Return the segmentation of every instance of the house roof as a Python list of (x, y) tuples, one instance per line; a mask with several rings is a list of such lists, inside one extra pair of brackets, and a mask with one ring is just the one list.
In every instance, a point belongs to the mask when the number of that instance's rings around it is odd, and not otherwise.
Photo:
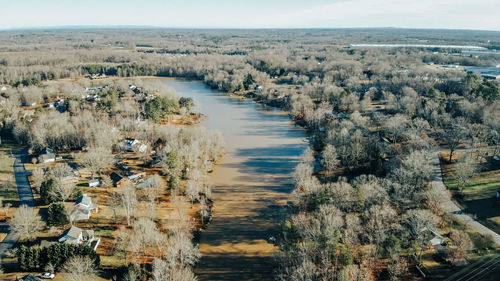
[(43, 280), (31, 274), (29, 274), (25, 276), (20, 280), (25, 281), (41, 281)]
[(72, 226), (72, 227), (66, 230), (62, 233), (61, 238), (68, 236), (73, 239), (77, 239), (80, 235), (82, 233), (82, 229), (79, 228), (75, 226)]
[(86, 194), (84, 194), (78, 198), (75, 203), (76, 204), (82, 204), (88, 206), (92, 205), (92, 201), (91, 197), (90, 197)]
[(127, 138), (123, 141), (126, 141), (124, 142), (130, 145), (137, 144), (135, 143), (140, 143), (140, 141), (136, 139), (132, 138)]
[(46, 147), (39, 153), (42, 154), (53, 154), (54, 152), (52, 148)]
[(83, 230), (82, 235), (85, 237), (94, 237), (94, 230)]
[(90, 213), (90, 208), (88, 208), (82, 205), (78, 205), (78, 207), (70, 214), (70, 218), (74, 221), (89, 219)]
[(114, 172), (110, 174), (110, 177), (113, 182), (116, 183), (122, 180), (124, 178), (118, 174)]

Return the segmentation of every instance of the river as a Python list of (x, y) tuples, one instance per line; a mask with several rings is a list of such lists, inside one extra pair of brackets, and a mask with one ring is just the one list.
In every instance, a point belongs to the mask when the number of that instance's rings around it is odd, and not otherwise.
[(266, 241), (279, 230), (279, 223), (283, 214), (283, 208), (293, 188), (292, 172), (307, 145), (304, 141), (306, 137), (304, 129), (296, 126), (284, 111), (248, 100), (230, 96), (210, 89), (201, 82), (181, 80), (165, 80), (165, 84), (173, 88), (182, 96), (191, 97), (195, 100), (196, 110), (208, 116), (202, 124), (207, 128), (221, 131), (226, 145), (226, 153), (209, 178), (214, 187), (212, 197), (214, 201), (213, 220), (206, 230), (201, 234), (200, 249), (202, 257), (194, 270), (201, 280), (273, 280), (272, 272), (274, 268), (272, 255), (276, 248)]

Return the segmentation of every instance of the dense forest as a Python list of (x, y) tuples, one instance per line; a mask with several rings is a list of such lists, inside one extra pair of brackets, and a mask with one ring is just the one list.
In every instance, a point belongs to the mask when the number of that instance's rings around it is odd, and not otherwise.
[[(145, 154), (141, 156), (145, 163), (160, 161), (161, 174), (168, 182), (169, 188), (205, 204), (209, 193), (200, 181), (219, 156), (223, 140), (216, 133), (195, 129), (174, 129), (161, 127), (158, 123), (174, 114), (189, 115), (192, 102), (161, 85), (135, 78), (139, 76), (175, 77), (199, 80), (215, 89), (286, 109), (297, 123), (308, 129), (310, 145), (294, 172), (295, 188), (276, 242), (278, 248), (276, 280), (406, 280), (422, 278), (420, 272), (425, 270), (424, 259), (430, 240), (438, 233), (446, 239), (443, 248), (445, 263), (453, 266), (471, 254), (495, 248), (492, 238), (472, 233), (453, 218), (443, 205), (443, 200), (451, 198), (449, 192), (434, 185), (432, 161), (440, 151), (448, 154), (440, 160), (453, 165), (458, 194), (467, 189), (469, 180), (498, 155), (500, 146), (500, 81), (467, 69), (477, 67), (496, 68), (500, 61), (500, 32), (380, 29), (354, 30), (207, 30), (88, 29), (72, 30), (9, 31), (0, 33), (0, 82), (5, 85), (0, 98), (2, 129), (2, 137), (12, 137), (38, 151), (48, 146), (60, 151), (87, 148), (87, 166), (97, 170), (109, 166), (112, 152), (123, 151), (118, 142), (125, 137), (144, 140), (157, 153), (154, 159)], [(197, 259), (197, 253), (189, 252), (190, 226), (180, 226), (167, 235), (167, 245), (182, 239), (184, 244), (174, 253), (167, 250), (153, 259), (150, 277), (154, 280), (196, 280), (190, 269)], [(477, 53), (451, 48), (400, 47), (396, 48), (351, 48), (352, 43), (388, 43), (406, 44), (471, 45), (483, 47), (484, 51)], [(100, 86), (107, 87), (98, 91), (98, 99), (88, 102), (89, 97), (82, 98), (82, 89)], [(141, 227), (157, 228), (139, 217), (132, 229), (140, 236)], [(60, 100), (56, 110), (35, 106)], [(158, 242), (144, 234), (141, 238), (148, 247)], [(138, 280), (140, 274), (130, 270), (126, 280)], [(147, 93), (154, 93), (156, 98), (149, 99)], [(140, 256), (132, 261), (140, 265)]]

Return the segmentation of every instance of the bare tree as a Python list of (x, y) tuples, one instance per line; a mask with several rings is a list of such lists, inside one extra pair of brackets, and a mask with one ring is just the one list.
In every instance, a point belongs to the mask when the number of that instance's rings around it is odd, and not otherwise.
[(196, 281), (197, 279), (192, 270), (188, 267), (181, 267), (175, 264), (170, 263), (167, 261), (159, 259), (155, 259), (153, 262), (153, 270), (152, 274), (153, 278), (153, 281)]
[(64, 181), (73, 176), (73, 169), (66, 163), (59, 163), (54, 166), (50, 168), (48, 172), (51, 176), (60, 181)]
[(117, 235), (115, 237), (115, 247), (119, 249), (118, 250), (122, 252), (123, 256), (124, 262), (127, 263), (127, 252), (129, 245), (130, 237), (129, 233), (126, 228), (127, 227), (121, 226), (120, 226), (117, 231)]
[(199, 200), (200, 196), (200, 192), (202, 185), (199, 181), (195, 180), (189, 180), (186, 185), (186, 189), (185, 191), (186, 195), (189, 199), (191, 201), (191, 205), (193, 205), (195, 200), (196, 201)]
[(442, 134), (442, 138), (445, 140), (448, 145), (450, 152), (449, 158), (449, 162), (451, 163), (453, 155), (458, 146), (460, 145), (466, 136), (467, 132), (466, 126), (464, 124), (466, 123), (465, 119), (458, 117), (456, 121), (450, 121), (450, 124), (446, 126)]
[(113, 187), (113, 182), (110, 177), (111, 176), (105, 175), (103, 175), (102, 178), (102, 186), (106, 188), (110, 188)]
[(406, 128), (408, 123), (408, 119), (407, 116), (402, 115), (398, 114), (387, 119), (384, 125), (385, 130), (391, 135), (393, 139), (393, 143), (396, 143), (401, 134), (403, 133)]
[(74, 256), (64, 263), (63, 270), (66, 274), (66, 278), (71, 281), (80, 281), (95, 280), (97, 276), (95, 275), (96, 271), (94, 261), (90, 257), (86, 256)]
[(147, 250), (153, 247), (155, 244), (157, 236), (156, 237), (157, 229), (156, 225), (151, 219), (145, 218), (140, 218), (135, 221), (133, 226), (134, 234), (131, 238), (137, 246), (137, 250), (133, 253), (138, 256), (138, 260), (142, 261), (141, 257), (145, 256), (147, 254)]
[(200, 200), (200, 204), (198, 208), (198, 210), (200, 215), (202, 226), (205, 222), (205, 218), (210, 215), (210, 209), (206, 202), (206, 199), (204, 198)]
[(74, 195), (77, 189), (76, 185), (71, 181), (64, 181), (60, 179), (56, 178), (54, 184), (53, 188), (51, 191), (51, 195), (62, 200), (64, 202)]
[(340, 162), (337, 154), (336, 149), (333, 145), (329, 144), (327, 144), (324, 149), (322, 155), (322, 163), (325, 168), (329, 171), (333, 170), (338, 167), (338, 166)]
[(393, 258), (393, 261), (388, 264), (388, 268), (387, 268), (389, 275), (390, 280), (392, 281), (396, 281), (400, 280), (408, 274), (408, 265), (405, 259), (395, 257), (397, 258)]
[(456, 179), (458, 186), (459, 192), (463, 192), (469, 181), (479, 170), (479, 166), (474, 158), (469, 154), (462, 156), (456, 164), (453, 173)]
[(165, 254), (165, 258), (168, 262), (172, 264), (176, 264), (182, 267), (191, 266), (195, 264), (201, 256), (197, 248), (193, 247), (191, 239), (186, 233), (181, 232), (177, 232), (169, 236), (167, 243), (169, 245)]
[(438, 217), (428, 210), (424, 209), (413, 209), (406, 212), (407, 222), (410, 228), (411, 233), (416, 237), (416, 240), (419, 245), (419, 250), (417, 258), (419, 263), (421, 262), (421, 258), (425, 244), (427, 243), (426, 238), (426, 230), (433, 230), (437, 225), (439, 221)]
[(156, 216), (156, 212), (158, 207), (158, 200), (161, 193), (162, 189), (164, 186), (164, 182), (160, 176), (158, 175), (154, 175), (150, 177), (145, 181), (151, 183), (151, 186), (145, 188), (144, 191), (145, 199), (146, 199), (149, 211), (149, 215), (152, 219)]
[(118, 194), (120, 198), (121, 204), (125, 212), (125, 214), (127, 221), (127, 225), (131, 225), (131, 218), (136, 208), (137, 204), (137, 198), (136, 187), (131, 183), (127, 183), (122, 186), (118, 192)]
[(108, 203), (110, 207), (111, 207), (113, 211), (114, 221), (115, 225), (117, 222), (117, 210), (121, 205), (122, 207), (122, 199), (119, 193), (112, 193), (108, 199)]
[(40, 231), (45, 227), (45, 223), (43, 222), (41, 217), (36, 212), (34, 208), (29, 207), (26, 205), (21, 205), (16, 212), (13, 217), (10, 223), (10, 227), (12, 231), (20, 235), (25, 235), (28, 240), (33, 240), (36, 238), (36, 234)]
[(465, 232), (453, 229), (450, 234), (450, 238), (452, 242), (448, 244), (446, 249), (449, 258), (452, 264), (467, 257), (467, 253), (471, 246), (472, 246), (472, 242), (468, 235)]
[(32, 181), (32, 185), (38, 192), (41, 185), (45, 178), (45, 175), (43, 170), (41, 169), (36, 169), (32, 171), (31, 179)]
[(81, 161), (81, 165), (89, 169), (91, 173), (91, 176), (93, 179), (96, 173), (101, 174), (104, 169), (113, 164), (114, 160), (112, 155), (109, 150), (102, 148), (90, 148), (82, 157)]

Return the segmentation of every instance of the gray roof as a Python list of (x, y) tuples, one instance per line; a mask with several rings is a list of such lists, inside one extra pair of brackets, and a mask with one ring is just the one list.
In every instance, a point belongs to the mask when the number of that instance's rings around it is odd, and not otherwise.
[(94, 230), (83, 230), (82, 234), (83, 236), (84, 237), (89, 238), (93, 238), (94, 236)]
[(81, 204), (89, 206), (93, 204), (92, 203), (91, 197), (90, 197), (86, 194), (84, 194), (78, 198), (75, 203), (76, 204)]
[(78, 207), (73, 210), (70, 215), (71, 220), (76, 221), (81, 220), (88, 219), (90, 215), (90, 208), (88, 208), (82, 205), (78, 205)]
[(27, 275), (20, 280), (24, 281), (41, 281), (43, 280), (31, 274), (30, 274), (28, 275)]
[(68, 236), (74, 239), (77, 239), (82, 232), (82, 229), (79, 228), (75, 226), (72, 226), (72, 227), (64, 231), (60, 238), (62, 238), (66, 236)]

